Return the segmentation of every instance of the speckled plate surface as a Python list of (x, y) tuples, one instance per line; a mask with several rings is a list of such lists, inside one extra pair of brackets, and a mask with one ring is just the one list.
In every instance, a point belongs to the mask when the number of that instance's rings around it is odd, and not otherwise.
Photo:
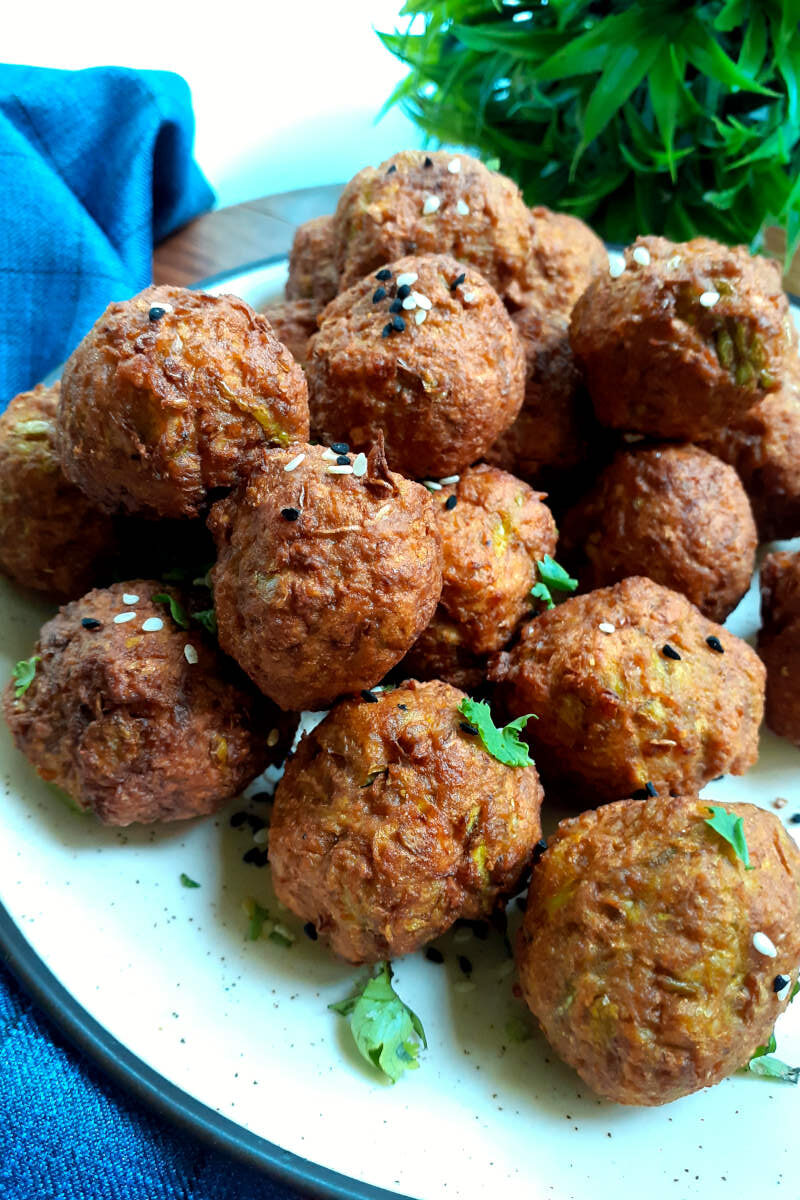
[[(277, 911), (267, 870), (242, 863), (254, 835), (229, 823), (238, 803), (211, 821), (113, 831), (67, 809), (14, 749), (4, 725), (0, 731), (0, 949), (19, 975), (71, 1036), (140, 1096), (200, 1135), (317, 1196), (375, 1196), (374, 1187), (427, 1200), (500, 1196), (505, 1200), (618, 1200), (620, 1190), (652, 1200), (735, 1200), (750, 1194), (797, 1196), (795, 1144), (800, 1111), (800, 1089), (743, 1074), (659, 1110), (621, 1109), (593, 1097), (573, 1072), (556, 1061), (537, 1032), (521, 1043), (508, 1036), (527, 1016), (513, 992), (514, 971), (499, 934), (481, 941), (465, 930), (441, 938), (444, 966), (414, 955), (396, 965), (396, 987), (424, 1021), (429, 1044), (420, 1069), (391, 1088), (374, 1076), (349, 1044), (346, 1025), (326, 1005), (347, 995), (358, 975), (304, 937), (298, 921)], [(800, 751), (764, 732), (759, 763), (744, 779), (726, 778), (705, 791), (721, 801), (750, 800), (770, 808), (779, 795), (788, 801), (778, 814), (785, 820), (800, 809)], [(29, 655), (40, 623), (54, 611), (47, 604), (0, 582), (1, 678), (7, 678), (16, 660)], [(236, 292), (258, 305), (281, 293), (286, 265), (278, 262), (214, 282), (212, 290)], [(250, 896), (272, 910), (297, 937), (290, 950), (269, 940), (249, 941), (242, 901)], [(798, 1002), (778, 1024), (779, 1056), (800, 1064), (800, 1007)], [(759, 622), (755, 587), (727, 623), (733, 632), (751, 638)], [(458, 970), (458, 954), (473, 962), (471, 982)], [(201, 884), (196, 890), (181, 887), (182, 871)]]

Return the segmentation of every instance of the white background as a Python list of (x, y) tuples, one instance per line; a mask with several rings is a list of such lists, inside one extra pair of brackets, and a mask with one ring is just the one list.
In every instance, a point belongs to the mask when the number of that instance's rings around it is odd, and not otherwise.
[(407, 18), (400, 18), (400, 0), (216, 0), (214, 4), (142, 0), (134, 8), (111, 1), (20, 3), (4, 6), (2, 52), (4, 61), (73, 69), (109, 64), (175, 71), (185, 77), (192, 90), (197, 124), (196, 156), (224, 206), (282, 190), (345, 180), (367, 163), (377, 163), (399, 148), (422, 145), (420, 132), (396, 109), (376, 124), (375, 117), (406, 69), (384, 49), (374, 29), (406, 28)]

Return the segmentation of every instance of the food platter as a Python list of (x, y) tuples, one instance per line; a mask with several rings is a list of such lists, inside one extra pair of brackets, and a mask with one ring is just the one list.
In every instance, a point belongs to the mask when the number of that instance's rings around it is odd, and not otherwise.
[[(391, 1087), (371, 1072), (347, 1040), (347, 1026), (326, 1006), (348, 995), (363, 973), (336, 961), (275, 904), (267, 871), (242, 861), (254, 834), (229, 818), (246, 804), (236, 803), (211, 820), (164, 827), (107, 828), (70, 810), (13, 749), (5, 726), (0, 731), (0, 952), (33, 995), (70, 1037), (137, 1096), (197, 1135), (307, 1192), (326, 1197), (398, 1194), (424, 1198), (484, 1196), (612, 1200), (621, 1185), (652, 1200), (735, 1197), (757, 1191), (793, 1195), (793, 1142), (800, 1111), (800, 1088), (743, 1074), (661, 1109), (622, 1109), (593, 1097), (573, 1072), (556, 1061), (515, 995), (513, 970), (501, 935), (456, 930), (438, 941), (446, 962), (440, 966), (417, 954), (396, 964), (396, 988), (423, 1020), (429, 1043), (418, 1070)], [(777, 796), (788, 801), (778, 812), (785, 822), (800, 809), (800, 753), (764, 731), (759, 765), (743, 779), (724, 778), (704, 793), (721, 801), (751, 800), (773, 810)], [(29, 655), (39, 627), (53, 606), (1, 582), (2, 641), (0, 672), (7, 679), (16, 660)], [(287, 271), (284, 259), (206, 282), (209, 290), (235, 292), (258, 307), (281, 294)], [(265, 939), (250, 941), (243, 903), (250, 896), (269, 909), (297, 936), (290, 948)], [(800, 1002), (778, 1024), (778, 1054), (788, 1062), (800, 1063)], [(759, 622), (755, 587), (726, 623), (733, 632), (751, 639)], [(200, 883), (196, 889), (181, 886), (181, 873)], [(458, 965), (459, 955), (471, 962), (470, 978)]]

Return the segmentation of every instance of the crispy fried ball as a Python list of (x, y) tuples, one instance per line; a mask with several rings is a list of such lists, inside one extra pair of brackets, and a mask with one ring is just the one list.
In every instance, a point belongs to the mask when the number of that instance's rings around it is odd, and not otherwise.
[(65, 474), (104, 510), (137, 512), (153, 517), (193, 517), (206, 507), (210, 490), (234, 486), (246, 473), (264, 445), (283, 444), (308, 436), (307, 390), (302, 370), (273, 334), (268, 321), (235, 296), (211, 296), (175, 287), (150, 287), (131, 300), (111, 305), (71, 355), (64, 369), (58, 419), (60, 453)]
[(407, 677), (472, 681), (473, 664), (485, 663), (487, 653), (504, 647), (523, 617), (530, 612), (530, 590), (536, 578), (536, 562), (554, 553), (557, 537), (555, 522), (540, 493), (504, 471), (482, 464), (463, 472), (459, 481), (434, 494), (434, 501), (443, 550), (443, 583), (440, 603), (431, 621), (400, 666)]
[(432, 502), (425, 488), (390, 472), (378, 445), (366, 456), (340, 455), (353, 470), (343, 475), (336, 454), (319, 446), (297, 444), (285, 450), (264, 452), (261, 463), (237, 492), (214, 506), (208, 522), (217, 543), (218, 559), (212, 573), (220, 645), (238, 661), (264, 693), (285, 709), (322, 709), (339, 697), (375, 685), (400, 659), (431, 618), (441, 591), (441, 545)]
[(312, 219), (299, 226), (295, 233), (289, 257), (289, 272), (286, 287), (286, 300), (306, 300), (311, 302), (315, 312), (320, 311), (339, 291), (339, 272), (334, 260), (333, 225), (333, 215), (324, 215)]
[[(17, 747), (29, 758), (42, 778), (65, 790), (82, 809), (91, 810), (106, 824), (124, 826), (131, 823), (185, 819), (214, 813), (271, 762), (280, 762), (291, 744), (296, 723), (262, 697), (196, 626), (184, 630), (170, 615), (170, 605), (153, 600), (161, 593), (181, 602), (178, 592), (154, 581), (136, 580), (93, 591), (64, 607), (43, 627), (35, 651), (36, 672), (30, 686), (17, 696), (13, 680), (3, 696), (4, 713)], [(123, 623), (114, 619), (129, 612), (136, 615)]]
[(277, 788), (270, 831), (270, 863), (277, 898), (303, 919), (312, 922), (338, 955), (354, 963), (373, 962), (410, 953), (444, 932), (459, 918), (475, 919), (489, 914), (503, 895), (513, 891), (539, 839), (542, 792), (535, 767), (508, 767), (489, 755), (477, 737), (466, 732), (458, 708), (465, 695), (439, 680), (426, 683), (409, 682), (369, 703), (357, 699), (343, 702), (301, 742)]
[(757, 534), (750, 503), (735, 470), (704, 450), (691, 445), (664, 445), (621, 451), (601, 475), (592, 493), (568, 513), (561, 526), (563, 553), (579, 579), (583, 592), (608, 585), (640, 573), (684, 595), (709, 618), (722, 623), (748, 590), (755, 565)]
[(759, 634), (759, 653), (767, 670), (765, 717), (768, 728), (800, 747), (800, 553), (779, 552), (768, 555), (761, 565), (761, 601), (763, 626)]
[(544, 206), (532, 207), (534, 241), (532, 257), (528, 266), (528, 286), (537, 300), (554, 318), (560, 315), (567, 320), (575, 304), (595, 275), (608, 270), (609, 262), (608, 253), (602, 241), (585, 222), (570, 214), (554, 211)]
[(359, 449), (371, 444), (382, 430), (386, 440), (386, 453), (392, 468), (417, 478), (445, 476), (472, 464), (516, 417), (524, 395), (524, 355), (517, 331), (492, 287), (475, 272), (445, 255), (404, 258), (365, 278), (337, 297), (320, 317), (320, 329), (310, 343), (307, 370), (313, 425), (323, 440), (343, 439)]
[(334, 255), (341, 275), (340, 288), (348, 288), (368, 274), (405, 255), (448, 254), (481, 274), (503, 298), (520, 307), (533, 287), (541, 286), (541, 270), (531, 261), (537, 244), (533, 219), (515, 183), (504, 176), (490, 171), (478, 160), (464, 154), (410, 150), (397, 153), (376, 168), (366, 167), (346, 185), (334, 215)]
[[(517, 940), (516, 954), (523, 995), (555, 1051), (600, 1095), (626, 1105), (660, 1105), (714, 1084), (747, 1063), (759, 1045), (766, 1044), (776, 1020), (788, 1005), (800, 950), (800, 853), (776, 816), (749, 804), (725, 804), (726, 810), (742, 820), (752, 870), (748, 870), (729, 844), (707, 824), (710, 802), (690, 796), (618, 802), (563, 822), (533, 872), (524, 922)], [(776, 957), (762, 951), (772, 943)]]
[(529, 306), (514, 314), (513, 319), (521, 338), (525, 355), (525, 388), (523, 405), (516, 420), (501, 434), (485, 455), (487, 461), (536, 484), (549, 488), (563, 483), (570, 473), (590, 459), (601, 431), (596, 423), (582, 373), (574, 359), (569, 339), (568, 323), (560, 316), (554, 316), (535, 306)]
[(317, 330), (317, 315), (318, 309), (311, 300), (298, 299), (270, 305), (262, 309), (262, 315), (267, 318), (276, 337), (289, 350), (296, 361), (301, 365), (305, 365), (307, 354), (307, 341)]
[(112, 555), (116, 539), (110, 518), (101, 512), (64, 476), (57, 454), (55, 423), (60, 383), (47, 387), (43, 385), (13, 398), (0, 418), (0, 570), (20, 584), (64, 598), (78, 596), (96, 579), (99, 563)]
[(708, 449), (736, 468), (750, 498), (761, 540), (791, 538), (800, 535), (800, 370), (796, 365), (786, 376), (779, 390), (766, 396), (733, 424), (719, 430), (704, 443)]
[(577, 359), (583, 366), (598, 419), (605, 425), (664, 437), (693, 440), (714, 434), (779, 386), (791, 356), (796, 353), (797, 335), (782, 288), (779, 263), (751, 255), (745, 247), (727, 247), (703, 237), (678, 245), (663, 238), (643, 237), (625, 250), (625, 271), (616, 279), (607, 274), (598, 275), (579, 299), (572, 313), (570, 335)]
[(762, 719), (765, 671), (757, 655), (748, 645), (706, 618), (684, 597), (644, 577), (631, 577), (616, 585), (569, 599), (525, 625), (517, 645), (493, 659), (489, 676), (501, 684), (502, 699), (511, 715), (537, 714), (525, 730), (541, 773), (593, 802), (623, 798), (651, 783), (660, 794), (679, 794), (695, 790), (722, 773), (743, 774), (757, 759), (759, 726)]

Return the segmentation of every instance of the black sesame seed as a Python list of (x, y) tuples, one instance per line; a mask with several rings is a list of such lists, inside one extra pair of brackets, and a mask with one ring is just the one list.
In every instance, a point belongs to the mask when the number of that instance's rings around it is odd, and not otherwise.
[(458, 955), (457, 957), (458, 965), (462, 972), (467, 976), (471, 975), (473, 967), (471, 960), (467, 957), (463, 955)]
[(388, 268), (384, 268), (377, 272), (375, 278), (380, 281), (385, 282), (392, 278), (392, 271)]
[(666, 658), (677, 661), (681, 660), (681, 655), (669, 644), (665, 644), (662, 648), (662, 653)]
[(299, 516), (299, 510), (292, 507), (286, 507), (281, 510), (281, 516), (286, 520), (292, 522), (297, 520)]
[(724, 649), (720, 641), (717, 637), (712, 635), (706, 638), (707, 645), (714, 651), (718, 653), (724, 653)]
[(402, 313), (402, 304), (400, 300), (397, 299), (392, 302), (388, 311), (393, 314)]
[(372, 298), (372, 302), (376, 303), (385, 298), (387, 294), (386, 290), (383, 286), (379, 286), (373, 294)]
[(341, 455), (347, 454), (349, 452), (350, 448), (348, 443), (341, 442), (331, 443), (331, 448), (336, 454)]
[(155, 322), (161, 319), (165, 315), (166, 311), (163, 307), (158, 306), (154, 306), (149, 309), (148, 317), (151, 322)]
[(242, 862), (254, 865), (258, 867), (263, 867), (267, 865), (268, 861), (268, 852), (257, 847), (253, 847), (242, 856)]
[(547, 849), (547, 842), (543, 837), (535, 844), (532, 859), (533, 863), (537, 863)]
[(397, 288), (397, 297), (400, 301), (406, 298), (411, 294), (411, 288), (409, 284), (404, 284)]
[(425, 168), (431, 168), (433, 165), (433, 160), (427, 155), (423, 164)]
[(393, 173), (397, 171), (397, 167), (395, 164), (391, 164), (386, 173), (387, 175)]
[(261, 791), (251, 795), (249, 798), (252, 802), (263, 803), (271, 803), (274, 798), (274, 793), (266, 791)]
[(390, 336), (392, 332), (392, 324), (388, 323), (383, 327), (381, 335), (382, 337), (386, 338)]
[(307, 922), (303, 927), (304, 932), (310, 940), (315, 941), (318, 939), (318, 933), (315, 925), (311, 922)]
[(362, 690), (361, 693), (362, 698), (367, 702), (374, 703), (378, 703), (378, 698), (372, 691), (368, 690)]
[(253, 813), (247, 813), (247, 823), (252, 831), (256, 832), (266, 827), (267, 823), (263, 818)]
[(644, 800), (648, 798), (649, 794), (645, 788), (639, 788), (632, 792), (631, 798), (635, 800)]
[(466, 274), (463, 272), (450, 284), (450, 290), (453, 291), (464, 282), (466, 278)]
[(446, 499), (444, 508), (449, 511), (453, 509), (456, 505), (457, 501), (457, 497), (454, 493)]
[(461, 729), (466, 733), (473, 736), (477, 735), (479, 733), (479, 729), (474, 725), (466, 721), (462, 721), (459, 723)]
[(94, 630), (102, 628), (102, 622), (94, 618), (82, 618), (81, 623), (82, 627), (88, 630)]
[(772, 986), (774, 992), (778, 992), (785, 988), (790, 981), (790, 977), (778, 974), (774, 979)]
[(407, 706), (404, 704), (398, 703), (397, 707), (398, 709), (403, 711), (407, 711)]
[(658, 793), (655, 787), (651, 781), (647, 781), (645, 788), (646, 795), (651, 798), (656, 797)]
[(437, 964), (442, 964), (444, 961), (444, 957), (441, 951), (434, 947), (428, 947), (425, 951), (425, 957), (427, 960)]
[(800, 824), (800, 812), (792, 815), (789, 819), (789, 823), (794, 824)]
[(243, 811), (240, 811), (233, 814), (230, 819), (230, 827), (237, 828), (247, 823), (249, 814)]
[(392, 322), (392, 326), (396, 331), (401, 332), (406, 329), (406, 323), (402, 316), (394, 315)]
[(349, 457), (345, 454), (338, 454), (336, 461), (336, 465), (343, 466), (350, 465)]

